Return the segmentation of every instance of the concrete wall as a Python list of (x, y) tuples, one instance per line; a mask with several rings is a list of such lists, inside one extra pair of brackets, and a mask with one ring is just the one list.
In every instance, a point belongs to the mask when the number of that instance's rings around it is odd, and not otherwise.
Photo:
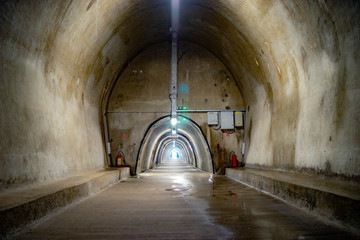
[[(101, 100), (108, 91), (110, 83), (116, 79), (123, 65), (140, 50), (148, 44), (148, 39), (158, 42), (158, 37), (152, 35), (155, 29), (162, 29), (157, 22), (144, 24), (150, 16), (167, 17), (161, 12), (165, 8), (152, 8), (153, 1), (139, 6), (139, 1), (59, 1), (0, 1), (0, 35), (1, 57), (0, 106), (2, 110), (0, 120), (0, 182), (1, 188), (30, 183), (53, 180), (83, 171), (102, 168), (105, 164), (104, 146), (101, 127)], [(140, 33), (143, 37), (137, 41), (130, 41)], [(143, 19), (134, 18), (129, 23), (128, 16), (141, 16)], [(168, 30), (165, 20), (163, 29)], [(143, 15), (144, 8), (149, 10)]]
[[(332, 175), (337, 174), (349, 176), (359, 176), (360, 164), (360, 136), (359, 107), (360, 93), (358, 76), (359, 72), (359, 16), (359, 2), (345, 1), (321, 1), (309, 3), (305, 1), (285, 1), (285, 3), (268, 3), (267, 10), (263, 12), (259, 2), (254, 2), (242, 9), (258, 20), (258, 22), (249, 23), (249, 36), (256, 40), (257, 54), (254, 58), (253, 67), (263, 66), (267, 82), (261, 83), (265, 77), (255, 76), (256, 80), (251, 82), (255, 97), (244, 96), (250, 109), (247, 121), (248, 129), (248, 143), (247, 163), (278, 168), (305, 170)], [(264, 86), (259, 88), (259, 83)], [(254, 31), (256, 25), (259, 28)]]
[(0, 105), (1, 109), (0, 122), (1, 127), (0, 134), (0, 188), (18, 184), (52, 180), (70, 175), (77, 172), (102, 168), (104, 164), (103, 159), (103, 151), (98, 110), (98, 103), (86, 88), (93, 87), (89, 81), (86, 85), (83, 80), (92, 71), (81, 70), (77, 59), (79, 48), (75, 51), (70, 47), (79, 45), (76, 32), (66, 31), (72, 23), (59, 21), (64, 19), (66, 3), (61, 4), (49, 3), (33, 3), (25, 4), (10, 2), (2, 3), (1, 36), (1, 58)]
[[(314, 172), (359, 177), (360, 173), (360, 110), (359, 61), (360, 18), (359, 1), (353, 0), (342, 1), (278, 0), (240, 1), (188, 0), (182, 1), (179, 36), (181, 42), (191, 42), (209, 49), (226, 67), (228, 75), (236, 81), (249, 113), (247, 119), (247, 143), (246, 160), (248, 165), (297, 170), (308, 170)], [(106, 107), (113, 85), (136, 56), (144, 50), (157, 43), (169, 40), (170, 15), (169, 1), (162, 0), (50, 1), (0, 1), (0, 39), (1, 53), (0, 106), (2, 110), (0, 117), (0, 180), (3, 187), (11, 184), (50, 180), (88, 169), (101, 168), (104, 164), (104, 147), (102, 135), (101, 113)], [(159, 95), (159, 109), (165, 106), (166, 98)], [(223, 96), (217, 95), (223, 108), (230, 104), (222, 102)], [(227, 140), (219, 141), (220, 153)], [(205, 100), (201, 98), (195, 101), (203, 105)], [(186, 71), (178, 76), (186, 78)], [(218, 73), (219, 82), (222, 75)]]
[[(141, 141), (149, 125), (160, 117), (170, 113), (169, 87), (170, 67), (170, 54), (171, 46), (167, 41), (150, 47), (137, 56), (127, 67), (116, 82), (110, 98), (108, 108), (109, 112), (148, 111), (162, 111), (166, 113), (107, 113), (112, 150), (112, 157), (114, 161), (118, 151), (124, 152), (126, 159), (126, 163), (130, 165), (133, 171), (135, 165)], [(233, 78), (226, 67), (218, 58), (201, 46), (185, 42), (179, 42), (178, 87), (178, 106), (190, 109), (243, 109), (244, 105), (240, 92)], [(210, 146), (214, 156), (214, 160), (216, 171), (224, 167), (227, 163), (230, 151), (236, 151), (239, 157), (243, 133), (241, 129), (236, 129), (234, 135), (207, 127), (207, 113), (185, 113), (184, 116), (188, 116), (200, 125), (204, 134), (208, 137)]]

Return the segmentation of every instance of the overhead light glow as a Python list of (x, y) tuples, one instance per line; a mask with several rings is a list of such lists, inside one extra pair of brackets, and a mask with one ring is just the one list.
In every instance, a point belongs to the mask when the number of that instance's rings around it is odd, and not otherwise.
[(171, 7), (172, 27), (172, 31), (178, 31), (179, 20), (179, 16), (180, 2), (179, 0), (172, 0), (171, 3)]
[(171, 118), (171, 122), (172, 126), (175, 126), (177, 123), (177, 118)]
[(174, 128), (172, 131), (173, 136), (174, 135), (176, 135), (176, 130)]

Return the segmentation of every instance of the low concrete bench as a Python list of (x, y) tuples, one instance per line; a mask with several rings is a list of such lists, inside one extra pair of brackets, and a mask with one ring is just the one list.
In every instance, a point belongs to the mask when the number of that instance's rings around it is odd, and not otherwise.
[(245, 168), (226, 168), (226, 176), (233, 179), (279, 198), (299, 207), (312, 211), (340, 224), (352, 232), (360, 233), (360, 186), (359, 184), (322, 178), (323, 177), (281, 171)]
[(23, 189), (13, 189), (0, 193), (0, 240), (15, 232), (19, 229), (33, 222), (42, 218), (48, 214), (60, 209), (76, 201), (91, 195), (104, 189), (110, 185), (126, 178), (130, 175), (130, 169), (126, 167), (118, 169), (108, 169), (84, 173), (61, 180), (56, 182), (33, 185)]

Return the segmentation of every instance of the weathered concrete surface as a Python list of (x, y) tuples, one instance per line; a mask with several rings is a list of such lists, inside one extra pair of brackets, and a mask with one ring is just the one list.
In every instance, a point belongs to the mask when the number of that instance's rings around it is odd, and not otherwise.
[[(171, 46), (167, 42), (155, 45), (147, 49), (140, 54), (129, 64), (115, 84), (110, 97), (108, 105), (108, 111), (145, 111), (162, 111), (166, 113), (107, 113), (113, 160), (119, 150), (125, 153), (127, 164), (134, 168), (141, 142), (149, 125), (159, 118), (170, 113), (169, 95), (170, 57)], [(178, 106), (190, 109), (244, 109), (244, 104), (240, 92), (230, 72), (216, 56), (201, 46), (181, 41), (179, 48), (178, 83)], [(180, 114), (189, 117), (199, 125), (207, 138), (214, 156), (216, 172), (227, 164), (230, 151), (235, 151), (239, 157), (244, 130), (236, 129), (233, 135), (207, 126), (207, 113), (185, 114)], [(147, 157), (150, 154), (144, 153)]]
[(129, 168), (123, 168), (119, 169), (111, 169), (93, 172), (89, 172), (78, 175), (59, 181), (47, 184), (40, 184), (20, 189), (16, 189), (0, 192), (0, 216), (1, 220), (0, 225), (0, 239), (22, 228), (26, 225), (32, 222), (40, 219), (48, 214), (60, 209), (78, 200), (89, 196), (104, 189), (110, 185), (116, 183), (120, 180), (125, 180), (129, 175)]
[[(306, 170), (331, 175), (336, 174), (354, 178), (360, 176), (360, 101), (359, 70), (360, 3), (356, 0), (339, 1), (335, 0), (324, 1), (300, 0), (291, 1), (277, 0), (242, 1), (184, 0), (181, 5), (180, 42), (188, 41), (205, 47), (220, 59), (238, 85), (248, 110), (246, 136), (246, 160), (248, 164), (287, 169)], [(131, 60), (148, 47), (169, 39), (170, 16), (169, 1), (163, 0), (51, 1), (0, 1), (0, 70), (1, 74), (0, 89), (0, 181), (2, 188), (17, 184), (52, 180), (83, 171), (102, 168), (104, 164), (105, 147), (102, 135), (101, 114), (107, 106), (112, 87)], [(219, 156), (227, 143), (219, 141)], [(202, 65), (201, 60), (193, 66)]]
[[(266, 1), (239, 2), (235, 1), (233, 8), (240, 10), (231, 22), (239, 18), (257, 19), (242, 27), (252, 29), (247, 32), (256, 51), (253, 68), (259, 68), (258, 74), (253, 74), (256, 81), (248, 81), (254, 90), (242, 93), (249, 107), (247, 122), (247, 163), (287, 169), (307, 170), (328, 175), (337, 174), (348, 176), (359, 176), (360, 153), (359, 88), (359, 63), (359, 29), (359, 1), (320, 1), (316, 2), (298, 1)], [(260, 75), (262, 68), (264, 75)], [(236, 79), (240, 78), (234, 73)], [(256, 95), (251, 97), (250, 93)]]
[(326, 217), (343, 225), (349, 229), (360, 234), (360, 186), (355, 183), (344, 182), (307, 175), (287, 172), (245, 168), (226, 168), (226, 176), (265, 192), (269, 193), (286, 201)]
[(356, 239), (356, 236), (330, 225), (325, 224), (315, 217), (271, 197), (258, 192), (226, 177), (217, 175), (211, 178), (211, 174), (199, 171), (188, 165), (184, 165), (180, 162), (171, 162), (145, 174), (141, 174), (139, 178), (130, 178), (126, 181), (115, 185), (97, 195), (71, 207), (54, 217), (36, 226), (32, 227), (14, 239)]

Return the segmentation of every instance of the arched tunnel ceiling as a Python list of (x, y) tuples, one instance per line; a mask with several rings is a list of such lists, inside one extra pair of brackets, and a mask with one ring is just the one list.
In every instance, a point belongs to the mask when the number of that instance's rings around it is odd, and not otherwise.
[(178, 135), (179, 137), (177, 140), (169, 138), (171, 137), (166, 138), (158, 145), (154, 159), (155, 165), (161, 164), (163, 162), (169, 159), (170, 153), (171, 152), (175, 150), (179, 153), (179, 158), (183, 161), (188, 163), (196, 167), (197, 167), (197, 164), (195, 154), (192, 148), (190, 143), (187, 139), (180, 135)]
[[(61, 64), (70, 79), (80, 80), (80, 85), (85, 91), (86, 97), (96, 105), (102, 97), (106, 102), (108, 93), (124, 67), (140, 52), (149, 45), (169, 39), (170, 19), (170, 0), (132, 1), (118, 1), (114, 0), (102, 1), (91, 1), (55, 1), (38, 2), (27, 5), (9, 1), (1, 4), (4, 14), (3, 21), (14, 20), (20, 16), (21, 8), (25, 8), (33, 14), (27, 16), (27, 25), (36, 21), (36, 25), (23, 26), (22, 31), (33, 33), (27, 35), (29, 39), (21, 39), (24, 48), (29, 48), (45, 55), (46, 71), (50, 73)], [(265, 94), (269, 102), (273, 101), (274, 92), (280, 92), (282, 78), (290, 73), (296, 85), (299, 63), (296, 58), (304, 54), (300, 49), (306, 52), (306, 46), (298, 46), (304, 36), (297, 28), (304, 28), (300, 24), (302, 20), (313, 21), (305, 15), (307, 10), (317, 13), (324, 7), (321, 3), (311, 5), (306, 1), (232, 1), (224, 2), (212, 0), (182, 0), (180, 8), (180, 20), (179, 39), (196, 43), (205, 47), (222, 59), (236, 78), (246, 102), (250, 102), (254, 97)], [(329, 51), (337, 47), (330, 35), (329, 42), (324, 43)], [(16, 38), (17, 30), (13, 28), (13, 32), (2, 31)], [(73, 83), (64, 83), (68, 89), (73, 89)], [(285, 60), (287, 69), (281, 69)], [(12, 38), (3, 34), (2, 38)], [(263, 90), (258, 90), (258, 86), (263, 86)], [(313, 29), (300, 29), (306, 32)]]
[[(360, 26), (359, 0), (339, 1), (282, 0), (236, 1), (198, 0), (181, 0), (179, 36), (180, 41), (187, 41), (204, 46), (224, 62), (237, 82), (247, 107), (246, 159), (247, 163), (290, 169), (311, 169), (350, 176), (359, 174), (360, 154), (359, 101), (359, 46)], [(38, 179), (55, 178), (85, 168), (92, 169), (102, 167), (105, 148), (99, 121), (107, 104), (112, 87), (128, 64), (142, 51), (153, 44), (169, 40), (170, 16), (170, 1), (166, 0), (101, 0), (77, 1), (66, 0), (62, 1), (0, 1), (1, 92), (0, 100), (1, 106), (9, 106), (9, 111), (1, 116), (1, 125), (5, 126), (0, 133), (4, 166), (0, 172), (4, 179), (15, 178), (14, 182), (31, 181)], [(12, 171), (5, 170), (15, 168), (17, 159), (24, 158), (36, 164)], [(54, 170), (47, 159), (63, 161), (63, 166)], [(84, 164), (75, 164), (73, 159), (78, 159)], [(85, 147), (79, 144), (86, 138)], [(96, 156), (88, 162), (89, 156)], [(41, 167), (41, 174), (35, 171)], [(34, 173), (27, 177), (28, 172)]]
[[(63, 1), (59, 2), (49, 1), (26, 4), (14, 3), (10, 1), (2, 3), (4, 15), (3, 21), (12, 20), (16, 22), (18, 18), (22, 18), (20, 12), (32, 12), (26, 16), (28, 25), (21, 27), (28, 39), (21, 39), (23, 47), (31, 50), (36, 53), (42, 53), (45, 57), (46, 72), (50, 74), (60, 67), (66, 70), (66, 76), (62, 77), (81, 81), (76, 86), (83, 89), (88, 100), (95, 104), (106, 95), (124, 67), (140, 52), (146, 47), (159, 42), (169, 40), (170, 18), (170, 1), (166, 0), (134, 1), (118, 1), (114, 0), (102, 1)], [(258, 56), (260, 49), (256, 48), (259, 40), (251, 36), (251, 30), (247, 27), (252, 20), (234, 12), (235, 7), (242, 9), (248, 15), (258, 11), (256, 4), (252, 2), (231, 2), (183, 0), (180, 7), (180, 20), (179, 39), (199, 44), (213, 52), (223, 60), (237, 78), (238, 82), (245, 97), (251, 93), (252, 89), (249, 83), (248, 75), (260, 82), (265, 81), (264, 70), (259, 59), (259, 66), (255, 64), (254, 57)], [(19, 39), (15, 28), (13, 32), (3, 31), (9, 36), (3, 35), (2, 39)], [(64, 83), (65, 87), (78, 93), (83, 91), (75, 91), (73, 83)], [(276, 3), (274, 7), (281, 10), (282, 3)], [(38, 24), (32, 26), (33, 21)]]
[[(260, 59), (256, 60), (259, 54), (255, 47), (259, 43), (259, 39), (251, 39), (251, 32), (244, 27), (248, 23), (240, 24), (233, 24), (239, 20), (232, 12), (233, 8), (217, 1), (198, 1), (182, 0), (180, 6), (180, 16), (179, 41), (187, 41), (201, 45), (217, 55), (225, 64), (235, 76), (241, 92), (248, 98), (253, 95), (253, 90), (257, 85), (258, 82), (264, 84), (266, 93), (272, 102), (272, 90), (269, 83), (266, 82), (265, 69), (263, 69)], [(170, 39), (170, 1), (150, 1), (147, 7), (137, 9), (136, 11), (129, 13), (126, 21), (121, 22), (121, 27), (119, 31), (121, 36), (127, 36), (126, 43), (126, 47), (133, 50), (128, 55), (127, 64), (143, 49), (157, 42)], [(254, 11), (257, 9), (249, 4), (240, 7), (246, 11)], [(134, 21), (141, 24), (137, 25), (134, 32)], [(242, 18), (241, 21), (251, 21), (246, 18)], [(118, 69), (120, 75), (123, 69)], [(250, 82), (255, 80), (255, 86)], [(118, 78), (112, 78), (113, 82)], [(113, 34), (117, 34), (115, 30)]]
[[(164, 147), (162, 143), (172, 137), (171, 131), (172, 127), (169, 116), (159, 119), (150, 125), (142, 141), (138, 154), (136, 172), (138, 173), (153, 168), (157, 163), (157, 155), (159, 150)], [(205, 171), (213, 172), (213, 165), (212, 158), (209, 146), (200, 128), (191, 120), (182, 116), (178, 116), (178, 123), (176, 124), (177, 134), (180, 136), (176, 140), (186, 144), (187, 151), (194, 153), (196, 163), (191, 163), (195, 166)]]

